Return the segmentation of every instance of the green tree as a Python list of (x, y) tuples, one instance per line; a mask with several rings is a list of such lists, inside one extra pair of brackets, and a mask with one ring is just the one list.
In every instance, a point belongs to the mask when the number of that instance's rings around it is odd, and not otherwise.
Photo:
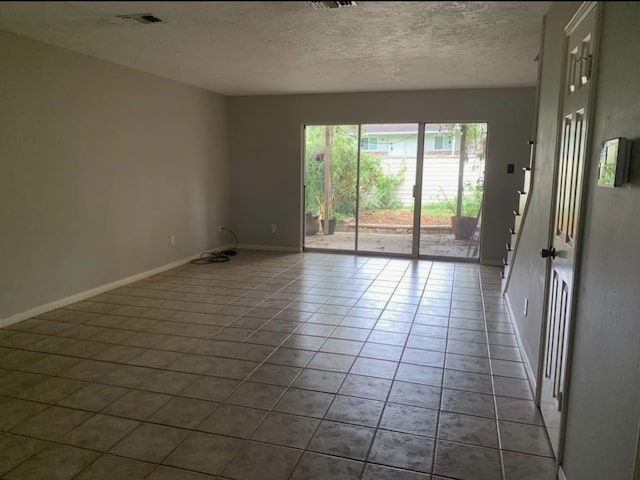
[[(305, 211), (314, 214), (319, 214), (333, 218), (342, 218), (354, 216), (356, 204), (358, 140), (358, 129), (356, 125), (339, 125), (335, 126), (307, 126), (305, 138), (306, 192)], [(361, 152), (360, 165), (360, 210), (368, 213), (378, 209), (394, 207), (394, 190), (403, 182), (404, 170), (394, 175), (385, 173), (382, 167), (382, 157), (368, 152)], [(325, 164), (328, 160), (330, 164), (330, 182), (325, 177)], [(330, 190), (328, 212), (325, 199), (325, 190), (328, 186)], [(326, 128), (331, 129), (328, 136)], [(327, 146), (327, 137), (331, 139)]]
[(444, 134), (451, 138), (455, 138), (459, 132), (459, 147), (458, 190), (454, 200), (456, 207), (454, 212), (456, 239), (462, 239), (462, 231), (460, 225), (462, 217), (476, 217), (476, 222), (480, 212), (484, 186), (483, 175), (480, 175), (480, 179), (477, 183), (473, 184), (469, 181), (464, 181), (464, 168), (469, 158), (468, 153), (470, 149), (483, 161), (485, 157), (486, 133), (485, 124), (475, 123), (456, 123), (452, 124), (446, 124)]

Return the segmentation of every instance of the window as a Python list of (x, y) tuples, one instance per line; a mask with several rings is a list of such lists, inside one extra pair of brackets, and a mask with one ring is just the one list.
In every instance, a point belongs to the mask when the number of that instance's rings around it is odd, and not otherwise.
[(451, 149), (452, 145), (452, 141), (451, 137), (443, 136), (435, 136), (434, 139), (434, 150), (446, 150)]
[(363, 137), (365, 138), (361, 138), (361, 149), (364, 150), (377, 150), (378, 146), (378, 141), (377, 137)]

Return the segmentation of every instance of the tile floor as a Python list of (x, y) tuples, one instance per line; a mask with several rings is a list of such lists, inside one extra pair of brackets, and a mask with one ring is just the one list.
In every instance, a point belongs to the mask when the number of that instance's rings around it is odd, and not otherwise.
[(521, 359), (503, 302), (497, 269), (475, 265), (313, 253), (281, 254), (242, 251), (228, 263), (184, 266), (0, 330), (0, 477), (7, 479), (292, 480), (316, 479), (411, 480), (551, 480), (555, 464), (539, 414), (533, 402)]

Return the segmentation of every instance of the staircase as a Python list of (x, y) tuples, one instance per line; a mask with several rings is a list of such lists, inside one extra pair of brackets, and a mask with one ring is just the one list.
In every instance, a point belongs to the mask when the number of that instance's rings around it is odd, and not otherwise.
[(518, 196), (518, 209), (513, 211), (514, 218), (513, 227), (509, 229), (509, 239), (506, 245), (505, 255), (502, 260), (503, 263), (500, 276), (501, 275), (503, 291), (505, 290), (509, 277), (509, 272), (514, 258), (521, 226), (523, 221), (524, 215), (531, 186), (532, 174), (531, 164), (533, 160), (534, 142), (529, 140), (530, 152), (530, 159), (528, 167), (523, 168), (523, 180), (521, 189), (516, 192)]

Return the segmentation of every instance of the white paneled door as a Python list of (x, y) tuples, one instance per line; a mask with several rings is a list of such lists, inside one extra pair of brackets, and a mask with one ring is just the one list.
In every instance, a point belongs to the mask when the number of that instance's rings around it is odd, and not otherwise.
[(544, 354), (542, 359), (540, 405), (546, 427), (556, 456), (561, 460), (562, 428), (566, 405), (572, 326), (572, 318), (576, 277), (576, 252), (580, 236), (580, 213), (588, 142), (589, 100), (592, 88), (594, 57), (594, 35), (597, 11), (593, 4), (584, 4), (565, 30), (567, 35), (565, 65), (565, 77), (561, 120), (560, 145), (557, 162), (557, 183), (553, 224), (553, 237), (550, 247), (542, 250), (541, 254), (550, 261), (548, 288), (547, 315), (543, 341)]

